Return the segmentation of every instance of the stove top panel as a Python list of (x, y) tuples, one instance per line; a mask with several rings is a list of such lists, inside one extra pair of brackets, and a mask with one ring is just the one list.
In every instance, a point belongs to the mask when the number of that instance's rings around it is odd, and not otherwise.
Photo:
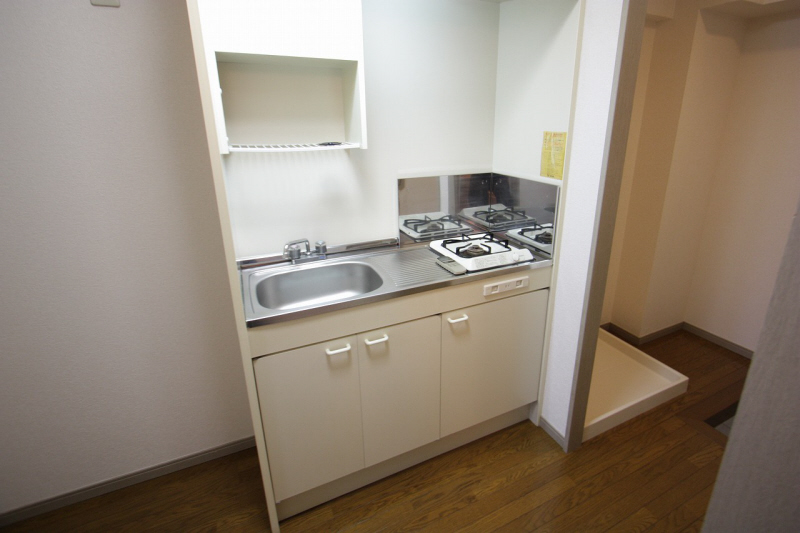
[(434, 241), (430, 243), (430, 248), (440, 254), (450, 258), (462, 265), (469, 271), (480, 271), (534, 260), (533, 254), (529, 250), (512, 245), (506, 240), (500, 240), (490, 233), (467, 235), (459, 237)]

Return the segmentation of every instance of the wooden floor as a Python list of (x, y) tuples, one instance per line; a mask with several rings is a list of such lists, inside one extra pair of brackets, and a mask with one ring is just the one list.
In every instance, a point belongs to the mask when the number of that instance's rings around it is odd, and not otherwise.
[[(591, 440), (574, 452), (566, 455), (543, 431), (526, 421), (281, 522), (284, 532), (311, 531), (527, 531), (699, 531), (727, 438), (702, 421), (728, 409), (738, 400), (749, 361), (682, 330), (643, 346), (643, 350), (690, 377), (688, 393)], [(254, 448), (89, 500), (12, 525), (2, 531), (266, 531), (269, 527)]]

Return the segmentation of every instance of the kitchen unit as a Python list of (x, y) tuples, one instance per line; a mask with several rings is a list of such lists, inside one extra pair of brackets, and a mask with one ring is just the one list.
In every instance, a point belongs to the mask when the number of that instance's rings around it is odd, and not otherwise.
[[(292, 297), (271, 300), (255, 269), (245, 268), (235, 285), (243, 282), (245, 330), (240, 333), (256, 437), (271, 521), (286, 517), (521, 420), (537, 419), (552, 261), (502, 237), (471, 244), (467, 259), (455, 252), (452, 262), (462, 264), (466, 273), (454, 274), (436, 264), (437, 252), (427, 243), (379, 252), (375, 259), (335, 254), (347, 247), (325, 234), (333, 254), (319, 264), (277, 265), (266, 270), (319, 273), (330, 261), (368, 261), (384, 281), (364, 285), (364, 295), (326, 303), (321, 313), (293, 307)], [(235, 256), (242, 267), (253, 267), (264, 257), (273, 262), (280, 245), (248, 248), (247, 244), (268, 231), (280, 234), (282, 220), (297, 216), (276, 199), (286, 199), (287, 183), (284, 179), (281, 193), (263, 198), (277, 211), (261, 229), (243, 230), (245, 224), (265, 215), (247, 210), (277, 175), (263, 165), (284, 164), (286, 169), (322, 170), (327, 179), (336, 179), (337, 168), (369, 159), (382, 137), (366, 152), (340, 148), (366, 147), (366, 111), (370, 105), (363, 88), (367, 74), (361, 52), (322, 58), (324, 46), (309, 50), (290, 49), (240, 36), (227, 40), (219, 37), (233, 15), (206, 11), (204, 21), (213, 20), (204, 48), (225, 179), (221, 209), (229, 213), (234, 230)], [(462, 234), (504, 230), (534, 221), (505, 196), (502, 208), (483, 192), (479, 195), (430, 225), (414, 220), (405, 225), (432, 236), (438, 224), (458, 226)], [(272, 97), (272, 88), (290, 83), (274, 80), (287, 71), (292, 79), (315, 80), (305, 67), (314, 68), (333, 90), (320, 95), (314, 82), (284, 94), (289, 109), (306, 108), (309, 101), (329, 102), (312, 121), (296, 113), (286, 124), (265, 112), (257, 96)], [(450, 9), (478, 8), (480, 19), (498, 27), (498, 6), (486, 2), (448, 3)], [(348, 7), (358, 32), (323, 32), (319, 39), (360, 40), (361, 19)], [(559, 184), (545, 179), (548, 222), (554, 223)], [(488, 109), (482, 98), (494, 96), (494, 83), (479, 82), (488, 90), (476, 94), (473, 110)], [(395, 256), (414, 257), (413, 268), (399, 273), (393, 267)], [(419, 270), (430, 272), (432, 282), (418, 283)], [(442, 138), (438, 152), (447, 155), (451, 140)], [(279, 138), (275, 134), (290, 135), (303, 122), (302, 136)], [(308, 210), (307, 189), (295, 199)], [(455, 173), (466, 179), (483, 165), (472, 165), (468, 173)], [(463, 37), (478, 42), (485, 38), (471, 31)], [(556, 10), (575, 21), (573, 8)], [(500, 247), (499, 254), (484, 255), (486, 247)], [(491, 143), (482, 146), (480, 154), (491, 155)], [(285, 232), (281, 243), (299, 235)], [(396, 189), (396, 166), (389, 182)], [(415, 176), (438, 176), (418, 169)], [(346, 212), (329, 218), (333, 226)], [(268, 306), (283, 308), (259, 315)], [(484, 121), (469, 129), (486, 130)], [(391, 232), (398, 235), (397, 214)], [(360, 241), (352, 230), (348, 242)], [(509, 153), (500, 159), (514, 165)], [(480, 219), (482, 210), (490, 213), (488, 220)], [(236, 10), (234, 4), (214, 9)], [(507, 187), (509, 178), (495, 178)], [(407, 2), (391, 8), (405, 10)]]
[[(521, 264), (463, 275), (454, 284), (434, 285), (374, 301), (335, 302), (328, 312), (264, 322), (240, 331), (248, 387), (271, 519), (286, 516), (520, 420), (538, 418), (542, 361), (550, 300), (551, 261), (528, 263)], [(579, 13), (578, 3), (510, 1), (501, 8), (494, 2), (392, 2), (364, 5), (364, 48), (366, 91), (358, 106), (380, 126), (371, 126), (370, 151), (329, 149), (350, 140), (324, 137), (312, 126), (313, 135), (293, 147), (294, 139), (245, 141), (253, 150), (237, 153), (230, 138), (216, 140), (230, 150), (223, 158), (225, 185), (218, 183), (222, 216), (230, 216), (235, 257), (241, 264), (274, 254), (288, 240), (304, 234), (332, 242), (360, 242), (397, 233), (398, 214), (385, 201), (396, 177), (470, 175), (495, 171), (559, 187), (559, 181), (538, 177), (538, 152), (534, 148), (543, 130), (568, 130)], [(489, 201), (465, 207), (478, 212), (442, 212), (463, 220), (489, 213), (488, 223), (501, 222), (500, 231), (521, 222), (536, 225), (511, 204)], [(430, 54), (415, 56), (407, 51), (431, 38), (467, 44), (490, 43), (488, 51), (442, 62), (438, 46), (426, 47)], [(408, 409), (392, 413), (393, 402), (365, 401), (374, 391), (424, 402), (427, 415), (438, 413), (438, 435), (430, 419), (401, 421)], [(389, 391), (369, 366), (381, 364), (379, 351), (393, 364), (395, 355), (413, 352), (419, 360), (409, 368), (399, 365)], [(310, 458), (325, 454), (312, 445), (339, 441), (353, 453), (339, 464), (314, 467)], [(423, 381), (412, 370), (434, 367), (439, 364), (439, 390), (414, 394)], [(533, 87), (517, 83), (531, 57), (518, 51), (542, 51)], [(394, 418), (412, 428), (402, 434), (410, 439), (386, 438), (385, 426)], [(396, 37), (394, 27), (419, 31), (402, 46), (384, 46)], [(341, 115), (346, 138), (354, 106), (342, 99), (341, 110), (323, 116)], [(465, 84), (439, 81), (459, 71), (462, 64), (470, 66)], [(315, 198), (315, 190), (323, 190), (339, 202), (335, 211)], [(531, 47), (519, 40), (534, 36), (555, 42), (554, 46)], [(305, 391), (309, 386), (336, 400), (317, 403)], [(426, 140), (412, 143), (410, 116), (421, 120), (413, 126)], [(506, 243), (511, 254), (521, 258), (525, 245)], [(282, 373), (305, 386), (281, 387)], [(428, 339), (425, 349), (409, 348), (410, 339)], [(340, 75), (342, 94), (350, 94), (351, 81)], [(232, 58), (211, 48), (218, 65)], [(426, 332), (438, 324), (439, 344)], [(515, 97), (533, 105), (508, 107)], [(481, 18), (481, 26), (465, 24), (466, 17)], [(235, 104), (225, 104), (223, 95), (223, 121)], [(285, 144), (285, 152), (271, 152), (273, 143)], [(326, 236), (309, 231), (307, 227), (325, 228)], [(422, 18), (408, 17), (412, 8), (421, 10)], [(400, 84), (391, 76), (410, 72)], [(427, 246), (413, 249), (435, 257)], [(528, 91), (548, 97), (530, 98)], [(440, 93), (419, 92), (420, 86)], [(359, 221), (342, 230), (347, 220)], [(452, 135), (441, 135), (443, 124)], [(295, 416), (309, 423), (294, 424)], [(455, 96), (441, 101), (441, 93)], [(511, 216), (513, 225), (501, 223)], [(239, 49), (236, 54), (256, 53)]]

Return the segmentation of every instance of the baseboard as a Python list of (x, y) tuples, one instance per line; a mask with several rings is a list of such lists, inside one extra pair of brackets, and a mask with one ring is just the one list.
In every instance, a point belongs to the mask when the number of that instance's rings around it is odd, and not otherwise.
[(684, 330), (726, 349), (749, 359), (752, 359), (753, 351), (685, 322), (668, 327), (642, 337), (638, 337), (628, 332), (622, 328), (612, 323), (603, 324), (601, 328), (613, 334), (631, 345), (638, 346), (652, 341), (664, 336), (680, 330)]
[(607, 323), (600, 327), (620, 338), (629, 344), (637, 346), (647, 343), (682, 329), (685, 323), (679, 323), (649, 334), (642, 337), (638, 337), (632, 334), (620, 327), (612, 323)]
[(248, 437), (237, 441), (148, 468), (104, 482), (71, 492), (56, 497), (0, 514), (0, 527), (69, 505), (155, 478), (256, 446), (254, 437)]
[(600, 326), (601, 328), (618, 337), (629, 344), (636, 346), (640, 346), (640, 339), (636, 336), (628, 332), (622, 328), (612, 323), (607, 323)]
[(753, 351), (711, 333), (702, 329), (687, 323), (683, 323), (683, 329), (717, 345), (749, 359), (752, 359)]
[(567, 442), (565, 436), (562, 436), (548, 421), (541, 416), (539, 418), (539, 427), (545, 431), (552, 439), (558, 443), (561, 448), (566, 452), (568, 448)]
[(729, 406), (715, 414), (705, 419), (704, 422), (710, 426), (715, 427), (723, 423), (731, 418), (735, 416), (738, 407), (739, 401)]

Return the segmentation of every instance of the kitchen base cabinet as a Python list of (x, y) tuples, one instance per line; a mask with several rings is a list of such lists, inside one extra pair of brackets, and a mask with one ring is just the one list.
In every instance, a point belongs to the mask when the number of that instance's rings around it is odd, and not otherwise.
[(273, 484), (278, 501), (422, 446), (439, 438), (440, 364), (440, 317), (426, 318), (259, 358), (253, 362)]
[[(529, 282), (505, 297), (486, 295), (487, 280), (431, 291), (424, 291), (399, 298), (250, 330), (255, 397), (264, 438), (259, 451), (270, 462), (265, 484), (273, 490), (276, 513), (281, 520), (530, 417), (530, 406), (537, 401), (548, 295), (549, 268), (524, 272)], [(491, 282), (519, 280), (519, 271), (491, 278)]]
[(365, 456), (366, 467), (373, 465), (429, 443), (439, 438), (440, 364), (440, 318), (435, 316), (389, 327), (358, 335), (358, 353), (360, 374)]
[(318, 486), (351, 473), (364, 467), (364, 456), (358, 362), (356, 351), (357, 337), (351, 336), (255, 359), (254, 365), (261, 415), (275, 496), (278, 501)]
[(543, 346), (548, 290), (541, 290), (442, 314), (441, 425), (441, 436), (446, 436), (537, 400)]

